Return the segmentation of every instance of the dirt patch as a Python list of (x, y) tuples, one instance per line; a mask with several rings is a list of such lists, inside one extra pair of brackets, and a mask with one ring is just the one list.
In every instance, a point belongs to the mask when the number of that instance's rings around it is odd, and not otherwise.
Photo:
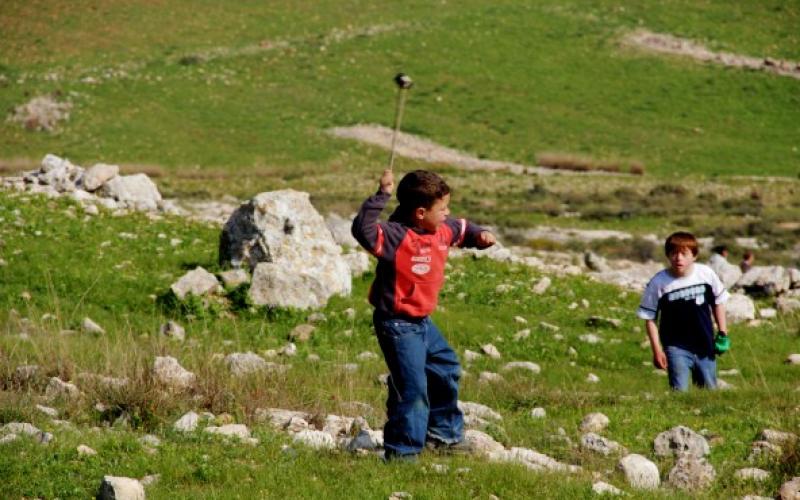
[[(555, 170), (537, 166), (528, 166), (511, 162), (481, 159), (461, 151), (446, 147), (426, 139), (399, 131), (396, 143), (396, 155), (419, 161), (457, 166), (465, 170), (508, 171), (518, 174), (532, 174), (549, 175), (557, 173), (585, 175), (589, 174), (600, 175), (615, 175), (607, 172), (589, 171)], [(348, 127), (338, 127), (327, 130), (330, 134), (336, 137), (356, 140), (377, 146), (387, 150), (391, 148), (393, 130), (387, 127), (371, 124), (364, 124)]]
[(29, 130), (42, 131), (50, 132), (54, 131), (58, 123), (68, 119), (72, 104), (68, 102), (59, 102), (55, 97), (48, 95), (35, 97), (26, 103), (14, 108), (9, 120), (20, 124)]
[(712, 51), (703, 45), (687, 39), (677, 37), (667, 34), (660, 34), (644, 30), (640, 30), (626, 35), (624, 43), (651, 51), (684, 56), (705, 62), (710, 62), (726, 66), (764, 71), (783, 76), (800, 79), (800, 63), (795, 61), (779, 60), (768, 57), (759, 58), (729, 53)]

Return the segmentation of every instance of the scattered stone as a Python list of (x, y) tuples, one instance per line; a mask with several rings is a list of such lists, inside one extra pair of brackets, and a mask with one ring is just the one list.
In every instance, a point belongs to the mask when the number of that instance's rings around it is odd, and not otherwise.
[(790, 314), (800, 310), (800, 298), (796, 298), (781, 296), (776, 299), (776, 303), (777, 311), (783, 314)]
[(170, 319), (167, 323), (161, 325), (160, 329), (160, 333), (165, 336), (176, 340), (183, 341), (185, 338), (185, 330), (180, 324)]
[[(161, 440), (156, 436), (151, 434), (147, 434), (139, 438), (139, 442), (143, 445), (153, 447), (159, 447), (161, 444)], [(176, 424), (177, 427), (177, 421)]]
[(86, 169), (82, 178), (82, 186), (86, 191), (93, 192), (100, 188), (119, 173), (119, 167), (115, 165), (111, 165), (100, 163)]
[(610, 440), (592, 432), (584, 434), (581, 438), (581, 447), (587, 450), (607, 456), (616, 453), (626, 454), (627, 450), (617, 442)]
[(294, 435), (294, 441), (305, 445), (315, 449), (325, 449), (332, 450), (336, 448), (336, 444), (333, 436), (326, 432), (308, 429), (299, 432)]
[(586, 415), (581, 422), (580, 427), (580, 431), (587, 433), (598, 433), (604, 431), (610, 423), (610, 421), (608, 417), (602, 413), (595, 412)]
[(654, 490), (658, 488), (660, 484), (660, 478), (659, 471), (656, 465), (643, 456), (638, 454), (629, 454), (621, 459), (619, 463), (619, 467), (623, 472), (630, 486), (639, 489)]
[(130, 478), (124, 477), (104, 476), (97, 494), (97, 500), (145, 500), (145, 494), (143, 485), (138, 480)]
[(175, 430), (183, 432), (191, 432), (197, 429), (199, 422), (199, 415), (193, 411), (189, 411), (176, 421), (173, 426)]
[(600, 379), (597, 375), (593, 373), (589, 373), (586, 378), (586, 382), (591, 383), (599, 383)]
[(97, 452), (93, 449), (85, 445), (79, 445), (77, 448), (77, 452), (79, 456), (92, 456), (97, 455)]
[(584, 263), (589, 270), (597, 272), (606, 272), (611, 270), (605, 258), (602, 257), (591, 251), (584, 252)]
[(760, 435), (760, 439), (779, 446), (783, 446), (797, 442), (798, 437), (795, 433), (781, 431), (770, 429), (764, 429)]
[(302, 324), (297, 326), (289, 333), (289, 339), (295, 342), (306, 342), (310, 340), (313, 333), (316, 328), (310, 324)]
[(300, 309), (317, 308), (324, 306), (333, 294), (349, 295), (352, 287), (350, 269), (341, 254), (341, 248), (334, 240), (321, 217), (310, 203), (308, 193), (291, 190), (284, 190), (259, 194), (238, 208), (225, 224), (220, 240), (220, 265), (236, 268), (247, 266), (253, 273), (249, 295), (254, 304), (278, 307), (295, 307)]
[(531, 330), (526, 328), (515, 333), (513, 337), (514, 341), (519, 342), (520, 340), (528, 338), (530, 336)]
[(503, 377), (497, 373), (486, 371), (481, 371), (479, 375), (479, 383), (498, 383), (504, 381)]
[(184, 390), (190, 388), (195, 382), (196, 378), (195, 374), (183, 368), (175, 358), (168, 356), (163, 357), (156, 357), (154, 363), (152, 371), (153, 376), (156, 381), (161, 384), (175, 390)]
[(487, 406), (479, 403), (463, 401), (458, 401), (458, 408), (463, 412), (465, 416), (475, 416), (484, 419), (496, 421), (500, 421), (504, 418), (499, 413)]
[(540, 407), (536, 407), (531, 410), (530, 415), (533, 418), (545, 418), (546, 416), (546, 411), (544, 408)]
[(785, 362), (785, 363), (793, 365), (800, 365), (800, 354), (794, 353), (788, 356)]
[(20, 437), (18, 435), (13, 433), (8, 433), (10, 434), (7, 434), (1, 438), (0, 439), (0, 445), (3, 445), (14, 441)]
[(54, 96), (46, 95), (41, 96), (36, 96), (24, 104), (15, 107), (9, 120), (20, 124), (29, 130), (51, 132), (55, 130), (59, 121), (69, 120), (69, 113), (72, 107), (71, 102), (60, 102), (56, 100)]
[(765, 441), (754, 441), (751, 446), (751, 452), (747, 460), (751, 462), (768, 461), (773, 461), (779, 459), (782, 454), (782, 448), (775, 444)]
[(74, 384), (62, 381), (59, 377), (51, 377), (45, 391), (45, 398), (49, 401), (60, 399), (70, 400), (70, 401), (79, 399), (82, 395), (82, 394)]
[(790, 274), (786, 268), (779, 266), (754, 266), (740, 277), (735, 286), (742, 288), (750, 295), (770, 296), (774, 296), (789, 290), (791, 286), (791, 278)]
[(473, 429), (467, 429), (464, 434), (464, 440), (469, 450), (473, 453), (479, 455), (486, 456), (499, 451), (504, 451), (504, 446), (487, 434), (481, 431)]
[(488, 356), (493, 359), (499, 359), (502, 357), (498, 349), (492, 344), (486, 344), (481, 347), (482, 351)]
[(161, 475), (162, 474), (154, 474), (150, 475), (147, 475), (143, 477), (140, 481), (143, 487), (147, 487), (152, 485), (160, 481)]
[(410, 500), (414, 497), (410, 493), (402, 491), (396, 491), (391, 494), (388, 498), (388, 500)]
[(379, 356), (375, 353), (370, 351), (366, 351), (361, 353), (356, 357), (360, 361), (365, 361), (379, 359)]
[(682, 454), (678, 459), (668, 476), (667, 483), (674, 488), (690, 492), (697, 492), (710, 486), (713, 482), (716, 475), (713, 466), (704, 459), (688, 454)]
[(216, 426), (210, 426), (205, 428), (204, 431), (208, 433), (229, 437), (235, 437), (242, 440), (250, 438), (250, 432), (246, 425), (240, 424), (226, 424), (228, 425)]
[(698, 458), (702, 458), (710, 453), (710, 448), (707, 441), (703, 436), (684, 426), (677, 426), (669, 430), (661, 433), (654, 439), (654, 449), (656, 456), (662, 457), (671, 456), (689, 455)]
[(278, 354), (289, 357), (294, 357), (297, 353), (297, 347), (295, 343), (290, 342), (286, 344), (286, 345), (279, 349)]
[(52, 418), (57, 418), (59, 414), (58, 410), (57, 410), (53, 408), (37, 404), (36, 409), (48, 416)]
[(781, 487), (779, 491), (779, 496), (780, 500), (795, 500), (800, 498), (800, 477), (794, 477), (793, 479), (784, 483)]
[[(467, 350), (464, 351), (464, 358), (466, 363), (469, 363), (476, 360), (481, 358), (482, 356), (481, 354), (467, 349)], [(798, 363), (799, 365), (800, 363), (800, 357)]]
[(98, 334), (104, 334), (106, 331), (95, 322), (91, 318), (86, 317), (82, 320), (81, 327), (82, 331), (87, 333)]
[(717, 275), (725, 288), (729, 290), (733, 288), (741, 277), (743, 273), (739, 267), (728, 262), (724, 256), (714, 253), (709, 260), (708, 265)]
[(383, 431), (374, 431), (366, 429), (362, 429), (353, 439), (348, 442), (347, 446), (347, 450), (353, 452), (359, 450), (364, 450), (371, 451), (383, 447)]
[(163, 200), (155, 184), (146, 174), (135, 174), (133, 175), (121, 176), (117, 175), (106, 182), (99, 191), (102, 196), (113, 199), (131, 208), (138, 210), (156, 211)]
[(547, 330), (553, 332), (559, 332), (561, 327), (542, 321), (538, 324), (542, 329)]
[(587, 333), (589, 334), (584, 334), (579, 336), (579, 339), (584, 342), (591, 344), (596, 344), (604, 342), (604, 339), (595, 334), (591, 333)]
[(532, 289), (532, 292), (537, 295), (542, 295), (547, 291), (551, 284), (551, 279), (545, 276), (540, 279)]
[(505, 364), (502, 369), (506, 371), (518, 369), (526, 370), (534, 374), (539, 374), (541, 371), (541, 367), (537, 364), (532, 362), (526, 361), (517, 361), (511, 362)]
[(751, 298), (741, 293), (731, 293), (729, 300), (725, 303), (727, 321), (731, 323), (740, 323), (749, 320), (755, 319), (755, 304)]
[(249, 283), (250, 279), (249, 275), (245, 269), (233, 269), (221, 272), (219, 276), (223, 284), (226, 289), (232, 289), (244, 284)]
[(514, 319), (515, 322), (519, 324), (526, 324), (529, 322), (523, 317), (519, 316), (515, 316)]
[(215, 276), (207, 271), (199, 265), (197, 268), (184, 274), (180, 279), (171, 285), (171, 289), (178, 299), (183, 300), (190, 294), (201, 297), (221, 291), (221, 287)]
[(539, 471), (568, 472), (576, 472), (580, 471), (580, 467), (559, 462), (548, 456), (531, 449), (514, 447), (508, 450), (503, 449), (489, 453), (488, 457), (490, 461), (503, 462), (519, 463), (532, 470)]
[(593, 492), (598, 495), (607, 495), (616, 496), (623, 495), (623, 491), (608, 483), (602, 481), (598, 481), (593, 484), (592, 489)]
[(758, 312), (761, 319), (773, 319), (777, 317), (777, 310), (773, 308), (760, 308)]
[(234, 376), (243, 376), (258, 372), (267, 368), (267, 363), (263, 358), (252, 352), (246, 352), (244, 353), (234, 353), (225, 357), (225, 361), (229, 369)]
[(734, 477), (740, 480), (747, 481), (762, 482), (768, 480), (770, 477), (770, 473), (765, 470), (757, 468), (744, 468), (738, 470), (734, 473)]
[[(46, 444), (52, 441), (54, 437), (51, 433), (42, 431), (30, 423), (11, 422), (0, 427), (1, 432), (11, 435), (27, 435), (33, 438), (41, 444)], [(9, 442), (17, 438), (9, 438), (8, 442)]]

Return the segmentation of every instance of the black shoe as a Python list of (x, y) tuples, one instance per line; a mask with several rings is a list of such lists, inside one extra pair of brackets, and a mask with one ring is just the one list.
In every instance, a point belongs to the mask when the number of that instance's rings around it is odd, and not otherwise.
[(452, 444), (434, 439), (429, 439), (426, 443), (426, 448), (437, 453), (445, 455), (466, 455), (474, 453), (475, 449), (471, 442), (463, 439), (460, 441)]

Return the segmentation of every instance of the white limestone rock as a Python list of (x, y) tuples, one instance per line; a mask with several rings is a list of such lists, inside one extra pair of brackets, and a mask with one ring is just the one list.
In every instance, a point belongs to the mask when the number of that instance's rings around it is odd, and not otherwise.
[(248, 352), (242, 353), (233, 353), (225, 357), (225, 362), (233, 375), (238, 377), (252, 374), (258, 372), (267, 368), (267, 361), (253, 352)]
[(592, 490), (595, 494), (600, 495), (604, 495), (617, 496), (625, 494), (623, 491), (608, 483), (602, 481), (598, 481), (593, 483)]
[(545, 418), (547, 414), (545, 409), (541, 407), (536, 407), (531, 410), (530, 415), (533, 418)]
[(242, 269), (231, 269), (220, 273), (219, 276), (222, 281), (224, 287), (228, 289), (232, 289), (237, 287), (250, 281), (250, 277), (246, 270)]
[(678, 456), (687, 454), (697, 458), (702, 458), (710, 453), (710, 448), (708, 442), (703, 436), (684, 426), (677, 426), (669, 430), (661, 433), (654, 439), (654, 449), (656, 456), (662, 457), (671, 456)]
[(505, 364), (502, 369), (503, 371), (518, 370), (524, 370), (529, 372), (533, 374), (539, 374), (541, 371), (541, 367), (537, 364), (533, 362), (527, 361), (513, 361)]
[(73, 401), (81, 398), (82, 394), (80, 390), (74, 384), (63, 381), (57, 377), (51, 377), (45, 391), (45, 398), (49, 401), (60, 399), (63, 399)]
[(82, 186), (86, 191), (93, 192), (102, 187), (107, 182), (119, 174), (119, 167), (116, 165), (111, 165), (99, 163), (91, 167), (85, 171), (81, 181)]
[(181, 366), (176, 358), (168, 356), (156, 357), (152, 370), (153, 377), (159, 383), (174, 390), (185, 390), (191, 387), (195, 382), (196, 378), (195, 374), (187, 370)]
[(490, 461), (518, 463), (536, 471), (569, 472), (579, 472), (581, 469), (577, 466), (562, 463), (548, 456), (531, 449), (514, 447), (507, 450), (499, 450), (489, 453), (488, 457)]
[(488, 356), (493, 359), (500, 359), (502, 356), (497, 348), (492, 344), (484, 344), (481, 348), (484, 354)]
[(754, 294), (774, 296), (784, 292), (791, 288), (791, 276), (786, 268), (779, 266), (754, 266), (749, 270), (737, 281), (736, 286), (744, 289), (747, 293)]
[(254, 304), (278, 307), (292, 307), (302, 309), (323, 307), (332, 295), (349, 295), (352, 286), (350, 269), (341, 254), (341, 248), (333, 239), (322, 218), (309, 201), (309, 194), (292, 190), (284, 190), (260, 194), (238, 208), (225, 224), (220, 240), (220, 264), (236, 268), (246, 266), (254, 272), (249, 293)]
[(93, 456), (97, 455), (97, 451), (96, 451), (88, 446), (83, 444), (78, 446), (77, 446), (76, 450), (79, 456)]
[(179, 324), (173, 320), (169, 320), (168, 322), (161, 325), (160, 329), (160, 333), (165, 336), (182, 342), (185, 338), (185, 329)]
[(98, 492), (96, 496), (97, 500), (145, 500), (145, 494), (143, 485), (136, 479), (124, 477), (107, 476), (103, 478)]
[(222, 289), (216, 277), (203, 268), (199, 266), (197, 268), (184, 274), (180, 279), (171, 285), (171, 290), (179, 300), (184, 300), (188, 294), (199, 296), (203, 296), (220, 292)]
[(610, 423), (610, 421), (608, 417), (602, 413), (598, 412), (593, 412), (585, 416), (581, 422), (580, 426), (580, 430), (585, 433), (598, 433), (604, 431)]
[(592, 432), (590, 432), (583, 435), (580, 442), (582, 448), (606, 456), (616, 453), (620, 453), (624, 454), (628, 451), (621, 445), (619, 443), (601, 436)]
[(712, 484), (716, 476), (713, 466), (704, 459), (688, 454), (683, 454), (678, 459), (668, 475), (667, 483), (674, 488), (683, 490), (692, 493), (699, 493), (699, 491), (707, 488)]
[(245, 424), (228, 424), (227, 425), (217, 426), (210, 426), (205, 428), (204, 431), (205, 432), (226, 437), (234, 437), (243, 440), (251, 437), (250, 431)]
[(81, 330), (87, 333), (98, 334), (104, 334), (105, 330), (99, 325), (90, 318), (85, 316), (81, 323)]
[(770, 477), (770, 472), (759, 468), (744, 468), (737, 470), (734, 474), (734, 478), (744, 481), (749, 481), (760, 482), (767, 481)]
[(660, 477), (658, 467), (652, 462), (643, 456), (638, 454), (629, 454), (620, 460), (618, 466), (623, 472), (630, 486), (637, 489), (654, 490), (658, 488), (660, 484)]
[(135, 174), (133, 175), (121, 176), (117, 175), (105, 182), (99, 192), (102, 196), (113, 199), (124, 204), (128, 207), (137, 210), (157, 211), (162, 198), (155, 183), (145, 174)]
[(173, 428), (178, 431), (183, 432), (191, 432), (197, 429), (199, 422), (199, 416), (195, 411), (190, 411), (185, 414), (173, 424)]
[(336, 448), (336, 442), (333, 436), (326, 432), (310, 429), (306, 429), (295, 434), (293, 438), (295, 442), (304, 444), (314, 449), (324, 450), (322, 449), (332, 450)]
[(487, 434), (481, 431), (473, 429), (467, 429), (464, 433), (464, 438), (470, 450), (477, 455), (490, 456), (494, 453), (506, 450), (503, 445)]

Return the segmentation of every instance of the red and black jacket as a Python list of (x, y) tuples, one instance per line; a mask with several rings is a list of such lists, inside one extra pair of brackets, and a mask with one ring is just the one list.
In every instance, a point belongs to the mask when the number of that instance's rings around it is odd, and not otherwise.
[(435, 232), (431, 233), (410, 225), (395, 211), (387, 222), (380, 222), (379, 217), (391, 195), (379, 191), (364, 202), (353, 222), (352, 233), (361, 245), (378, 259), (375, 280), (370, 289), (369, 300), (379, 313), (388, 316), (423, 318), (435, 310), (438, 300), (438, 294), (444, 282), (444, 270), (450, 246), (475, 247), (477, 238), (484, 229), (463, 219), (448, 218)]

